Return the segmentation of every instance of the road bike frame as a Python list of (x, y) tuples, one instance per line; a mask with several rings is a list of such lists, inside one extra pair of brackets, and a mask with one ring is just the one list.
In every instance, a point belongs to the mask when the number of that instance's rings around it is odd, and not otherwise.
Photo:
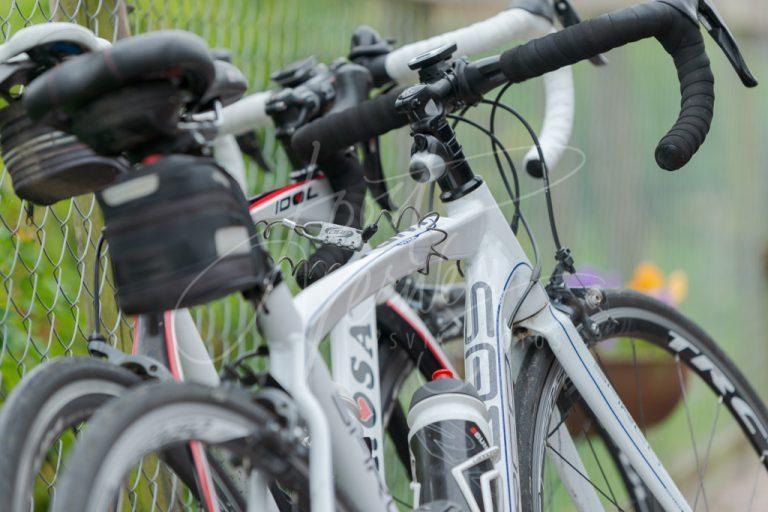
[[(384, 444), (383, 410), (381, 405), (376, 310), (377, 304), (384, 304), (411, 327), (413, 337), (431, 353), (436, 361), (447, 369), (454, 370), (437, 340), (413, 308), (390, 287), (347, 312), (330, 333), (330, 342), (333, 384), (346, 395), (346, 401), (352, 400), (357, 408), (363, 436), (367, 438), (372, 454), (374, 466), (380, 473), (383, 482), (384, 468), (383, 450)], [(135, 318), (132, 354), (152, 357), (165, 365), (175, 380), (215, 386), (220, 384), (220, 378), (191, 315), (185, 308), (156, 315), (140, 315)], [(260, 195), (250, 201), (250, 213), (255, 224), (269, 225), (287, 217), (296, 222), (319, 221), (331, 222), (337, 197), (331, 189), (325, 177), (320, 174)], [(215, 491), (206, 457), (199, 447), (192, 446), (192, 455), (202, 487), (204, 501), (209, 510), (217, 510)]]
[[(354, 438), (355, 424), (343, 430), (345, 412), (333, 409), (333, 382), (316, 355), (317, 344), (347, 312), (396, 280), (425, 267), (437, 252), (447, 260), (465, 260), (466, 266), (467, 326), (465, 336), (465, 365), (468, 381), (474, 384), (491, 413), (494, 443), (500, 450), (496, 463), (501, 485), (501, 510), (512, 511), (518, 508), (518, 482), (512, 373), (507, 357), (514, 341), (508, 323), (517, 303), (523, 300), (513, 324), (543, 337), (565, 371), (606, 432), (665, 510), (691, 510), (677, 487), (659, 461), (586, 346), (570, 318), (552, 306), (543, 288), (537, 284), (527, 295), (532, 266), (485, 184), (466, 196), (445, 204), (447, 216), (430, 215), (365, 255), (304, 290), (294, 300), (282, 284), (267, 297), (258, 320), (270, 347), (273, 376), (288, 388), (308, 422), (312, 440), (310, 453), (312, 505), (318, 510), (332, 510), (334, 506), (333, 470), (337, 486), (356, 496), (364, 511), (392, 508), (379, 489), (363, 479), (371, 459), (348, 448), (359, 443)], [(589, 492), (582, 483), (581, 490)]]

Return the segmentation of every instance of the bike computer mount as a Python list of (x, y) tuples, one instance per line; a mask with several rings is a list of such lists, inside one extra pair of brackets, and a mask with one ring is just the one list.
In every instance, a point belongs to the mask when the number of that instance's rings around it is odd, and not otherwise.
[(455, 43), (439, 47), (418, 56), (409, 62), (409, 68), (418, 71), (422, 83), (411, 87), (402, 92), (395, 102), (398, 111), (407, 115), (410, 121), (413, 139), (409, 172), (414, 180), (423, 183), (436, 181), (442, 190), (441, 199), (445, 202), (460, 198), (475, 189), (482, 183), (481, 179), (473, 174), (455, 134), (446, 117), (446, 98), (451, 96), (452, 83), (443, 79), (451, 76), (452, 62), (451, 58), (457, 47)]
[(300, 60), (290, 64), (284, 68), (273, 73), (270, 77), (271, 80), (284, 88), (291, 88), (296, 87), (304, 83), (311, 78), (317, 75), (320, 70), (316, 57), (311, 56), (305, 59)]
[(408, 62), (408, 66), (411, 70), (418, 71), (420, 80), (425, 83), (429, 83), (437, 79), (441, 78), (450, 67), (450, 62), (453, 54), (457, 49), (456, 43), (449, 43), (421, 54), (415, 57)]

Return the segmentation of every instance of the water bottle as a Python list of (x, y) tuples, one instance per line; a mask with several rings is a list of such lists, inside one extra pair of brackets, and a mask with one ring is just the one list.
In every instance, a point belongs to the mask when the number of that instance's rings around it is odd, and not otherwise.
[(413, 478), (414, 503), (421, 506), (418, 510), (453, 510), (482, 511), (495, 510), (499, 493), (497, 472), (494, 468), (494, 461), (498, 456), (498, 448), (491, 447), (490, 415), (473, 386), (466, 382), (454, 378), (449, 370), (438, 370), (433, 376), (433, 380), (425, 384), (414, 393), (408, 416), (410, 453)]

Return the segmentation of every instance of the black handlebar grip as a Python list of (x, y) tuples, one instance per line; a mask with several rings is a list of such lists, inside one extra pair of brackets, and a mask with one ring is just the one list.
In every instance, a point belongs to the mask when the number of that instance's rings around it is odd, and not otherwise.
[(395, 101), (404, 88), (398, 88), (343, 111), (329, 114), (309, 123), (297, 131), (292, 138), (292, 146), (297, 155), (305, 162), (311, 162), (313, 158), (320, 161), (358, 142), (362, 142), (408, 124), (408, 120), (406, 116), (397, 112), (395, 108)]
[(714, 80), (699, 27), (682, 12), (665, 3), (654, 1), (614, 12), (586, 21), (504, 52), (500, 57), (499, 66), (505, 77), (515, 84), (595, 56), (634, 41), (655, 37), (673, 58), (677, 69), (681, 92), (681, 111), (675, 125), (659, 142), (655, 155), (658, 166), (670, 171), (677, 170), (686, 164), (704, 141), (710, 127), (714, 108)]
[[(358, 229), (362, 227), (364, 202), (366, 191), (366, 185), (364, 177), (364, 170), (357, 156), (349, 152), (339, 152), (318, 162), (320, 168), (327, 177), (332, 190), (338, 194), (338, 198), (336, 202), (333, 223), (353, 227)], [(295, 278), (300, 287), (304, 288), (325, 276), (337, 268), (345, 264), (351, 257), (353, 252), (336, 246), (324, 245), (319, 248), (308, 258), (299, 263), (295, 271)]]

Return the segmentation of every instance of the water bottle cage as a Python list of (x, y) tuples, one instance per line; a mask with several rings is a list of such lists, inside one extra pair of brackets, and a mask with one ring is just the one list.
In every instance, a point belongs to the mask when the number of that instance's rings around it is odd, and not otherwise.
[(494, 468), (482, 474), (480, 478), (482, 504), (478, 504), (473, 494), (468, 481), (463, 474), (471, 468), (478, 465), (487, 460), (489, 460), (495, 463), (499, 458), (499, 447), (492, 446), (462, 463), (454, 467), (451, 472), (470, 508), (471, 512), (494, 512), (494, 503), (492, 489), (492, 483), (495, 481), (497, 496), (501, 496), (501, 489), (499, 488), (500, 478), (498, 470)]

